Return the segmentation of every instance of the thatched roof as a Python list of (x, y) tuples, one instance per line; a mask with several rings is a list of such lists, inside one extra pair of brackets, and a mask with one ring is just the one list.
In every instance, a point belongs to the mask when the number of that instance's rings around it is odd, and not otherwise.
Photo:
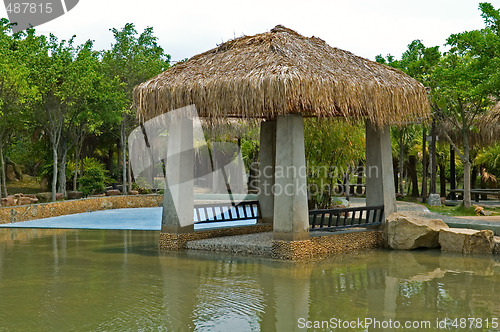
[[(499, 102), (486, 112), (477, 116), (473, 126), (477, 129), (473, 131), (469, 131), (469, 144), (472, 146), (476, 146), (485, 147), (500, 142), (500, 102)], [(443, 131), (449, 135), (452, 141), (461, 146), (462, 138), (460, 129), (454, 126), (448, 121), (440, 121), (438, 124), (438, 133), (443, 134)]]
[(483, 137), (483, 139), (491, 144), (493, 143), (500, 142), (500, 102), (497, 102), (488, 112), (481, 116), (478, 122), (479, 124), (479, 131)]
[(308, 116), (342, 117), (359, 119), (367, 117), (379, 125), (408, 121), (427, 117), (429, 113), (426, 90), (423, 85), (396, 69), (356, 56), (352, 53), (332, 47), (317, 37), (305, 37), (290, 29), (278, 25), (269, 32), (251, 36), (246, 36), (226, 42), (215, 48), (176, 65), (159, 75), (136, 87), (134, 95), (139, 118), (147, 120), (165, 112), (194, 103), (201, 117), (227, 117), (272, 118), (279, 114), (298, 113)]

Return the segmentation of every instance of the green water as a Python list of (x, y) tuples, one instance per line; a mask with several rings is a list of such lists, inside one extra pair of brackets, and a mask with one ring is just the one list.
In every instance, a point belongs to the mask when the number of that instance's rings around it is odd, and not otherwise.
[[(290, 264), (269, 259), (198, 252), (160, 253), (155, 249), (159, 232), (131, 231), (0, 229), (0, 331), (193, 331), (283, 331), (304, 330), (305, 324), (338, 323), (338, 319), (348, 321), (369, 318), (387, 322), (401, 322), (428, 321), (432, 324), (430, 330), (436, 330), (436, 319), (450, 318), (446, 330), (456, 330), (452, 318), (479, 318), (486, 330), (496, 330), (494, 322), (500, 319), (500, 259), (487, 256), (466, 257), (434, 251), (395, 252), (381, 250), (367, 253), (344, 255), (314, 263)], [(344, 330), (377, 330), (365, 325)], [(310, 330), (336, 330), (332, 324)]]

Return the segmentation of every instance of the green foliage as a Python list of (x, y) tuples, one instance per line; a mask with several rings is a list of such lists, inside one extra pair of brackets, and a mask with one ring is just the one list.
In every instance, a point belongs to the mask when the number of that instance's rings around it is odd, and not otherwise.
[(475, 162), (476, 165), (481, 165), (485, 167), (488, 172), (494, 174), (498, 178), (500, 178), (500, 143), (498, 143), (490, 147), (485, 148), (481, 149), (476, 157)]
[(364, 125), (360, 123), (348, 123), (336, 119), (326, 118), (318, 119), (313, 118), (304, 120), (305, 150), (308, 168), (308, 181), (310, 200), (314, 205), (320, 208), (333, 205), (332, 197), (335, 192), (334, 187), (338, 181), (341, 181), (343, 174), (347, 172), (352, 173), (353, 168), (361, 161), (365, 159), (365, 132)]
[(102, 193), (107, 185), (109, 180), (107, 174), (108, 173), (103, 164), (92, 158), (87, 158), (83, 160), (83, 164), (84, 174), (80, 177), (79, 182), (79, 190), (86, 196), (97, 193)]
[(251, 164), (256, 158), (258, 154), (259, 148), (259, 141), (257, 140), (243, 140), (242, 138), (241, 145), (241, 152), (243, 160), (245, 167), (246, 170), (250, 169)]

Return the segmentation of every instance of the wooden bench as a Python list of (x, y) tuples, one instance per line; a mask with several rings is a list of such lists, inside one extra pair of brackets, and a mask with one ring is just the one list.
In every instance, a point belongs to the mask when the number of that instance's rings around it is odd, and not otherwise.
[[(490, 195), (497, 196), (500, 201), (500, 189), (477, 189), (475, 188), (470, 190), (472, 196), (473, 194), (474, 196), (474, 200), (477, 202), (481, 201), (480, 200), (480, 196), (485, 195)], [(464, 189), (450, 189), (449, 192), (452, 193), (459, 193), (463, 195), (464, 191)]]

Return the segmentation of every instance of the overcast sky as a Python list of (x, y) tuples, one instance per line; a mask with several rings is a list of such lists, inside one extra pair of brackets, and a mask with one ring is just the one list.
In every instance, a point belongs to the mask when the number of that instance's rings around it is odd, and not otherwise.
[[(88, 39), (95, 40), (95, 49), (108, 49), (114, 40), (109, 28), (122, 28), (126, 22), (134, 23), (139, 33), (148, 26), (152, 26), (161, 46), (176, 60), (187, 58), (212, 48), (227, 40), (244, 35), (251, 35), (267, 31), (279, 23), (306, 36), (318, 36), (331, 45), (373, 60), (377, 54), (391, 54), (399, 58), (413, 39), (421, 39), (426, 46), (443, 45), (450, 34), (484, 27), (478, 8), (479, 1), (469, 0), (336, 0), (324, 1), (314, 0), (290, 1), (257, 0), (240, 2), (236, 0), (176, 0), (172, 1), (142, 0), (80, 0), (76, 7), (63, 16), (35, 28), (40, 33), (52, 33), (61, 39), (68, 39), (75, 33), (79, 44)], [(500, 0), (490, 0), (496, 9), (500, 7)], [(8, 17), (5, 8), (0, 8), (0, 17)]]

